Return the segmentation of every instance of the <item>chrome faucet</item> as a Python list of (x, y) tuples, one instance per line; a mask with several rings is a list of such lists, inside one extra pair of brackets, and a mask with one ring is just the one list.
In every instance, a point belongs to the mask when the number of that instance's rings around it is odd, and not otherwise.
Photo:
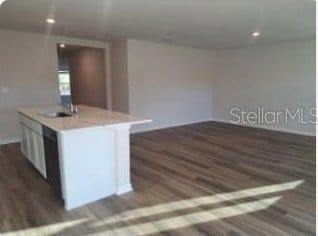
[(71, 102), (68, 104), (56, 103), (59, 105), (63, 107), (69, 111), (70, 113), (74, 114), (78, 114), (78, 107), (72, 104), (74, 103)]
[(74, 105), (73, 104), (71, 101), (69, 109), (72, 114), (78, 114), (78, 107)]

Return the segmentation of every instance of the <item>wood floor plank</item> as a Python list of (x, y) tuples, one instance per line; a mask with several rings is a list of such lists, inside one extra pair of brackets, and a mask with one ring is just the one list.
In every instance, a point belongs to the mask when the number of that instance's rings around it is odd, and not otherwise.
[(249, 235), (315, 235), (316, 179), (315, 138), (311, 137), (232, 125), (213, 121), (131, 135), (131, 163), (133, 192), (118, 197), (112, 196), (68, 212), (64, 210), (48, 183), (37, 173), (21, 154), (18, 143), (0, 146), (0, 231), (4, 236), (17, 235), (101, 235), (168, 235), (228, 235), (232, 236)]

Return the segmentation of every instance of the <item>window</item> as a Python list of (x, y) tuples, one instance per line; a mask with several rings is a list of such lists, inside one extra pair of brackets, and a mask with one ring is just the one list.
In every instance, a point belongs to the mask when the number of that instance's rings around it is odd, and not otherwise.
[(63, 96), (67, 95), (69, 96), (71, 95), (70, 86), (70, 76), (69, 71), (59, 71), (59, 85), (60, 95)]
[(59, 87), (60, 94), (61, 100), (62, 105), (70, 104), (71, 100), (71, 96), (70, 79), (70, 75), (69, 71), (58, 71)]

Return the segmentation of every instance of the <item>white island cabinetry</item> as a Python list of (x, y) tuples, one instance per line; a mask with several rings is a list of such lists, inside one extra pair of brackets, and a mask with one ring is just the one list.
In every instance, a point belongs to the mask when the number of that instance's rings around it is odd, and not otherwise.
[(21, 131), (22, 135), (21, 144), (21, 150), (25, 156), (31, 163), (41, 174), (45, 179), (46, 177), (46, 170), (45, 161), (44, 146), (42, 134), (42, 125), (25, 116), (21, 114), (20, 113), (19, 118), (21, 125)]
[[(65, 209), (69, 210), (106, 197), (112, 195), (120, 195), (133, 190), (130, 177), (130, 147), (129, 143), (130, 129), (131, 125), (146, 123), (152, 121), (134, 117), (126, 114), (80, 105), (78, 110), (78, 114), (66, 117), (58, 117), (50, 118), (42, 115), (50, 112), (50, 114), (64, 111), (62, 107), (56, 106), (33, 108), (24, 108), (18, 109), (22, 130), (22, 138), (21, 147), (22, 151), (30, 161), (42, 174), (54, 188), (60, 190), (58, 195), (63, 199)], [(54, 144), (48, 144), (47, 129), (54, 137)]]

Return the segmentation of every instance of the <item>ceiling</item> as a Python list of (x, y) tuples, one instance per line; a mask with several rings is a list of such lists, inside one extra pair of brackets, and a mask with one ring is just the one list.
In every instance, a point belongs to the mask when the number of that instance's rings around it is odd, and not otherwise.
[[(48, 33), (66, 36), (103, 40), (126, 37), (156, 41), (164, 41), (170, 43), (202, 48), (219, 48), (242, 47), (260, 43), (268, 43), (277, 41), (315, 38), (315, 0), (310, 0), (8, 0), (0, 6), (0, 28), (12, 29), (35, 32)], [(45, 23), (48, 17), (56, 18), (56, 22), (53, 26)], [(252, 35), (253, 31), (260, 31), (261, 35), (257, 39), (253, 39)]]

